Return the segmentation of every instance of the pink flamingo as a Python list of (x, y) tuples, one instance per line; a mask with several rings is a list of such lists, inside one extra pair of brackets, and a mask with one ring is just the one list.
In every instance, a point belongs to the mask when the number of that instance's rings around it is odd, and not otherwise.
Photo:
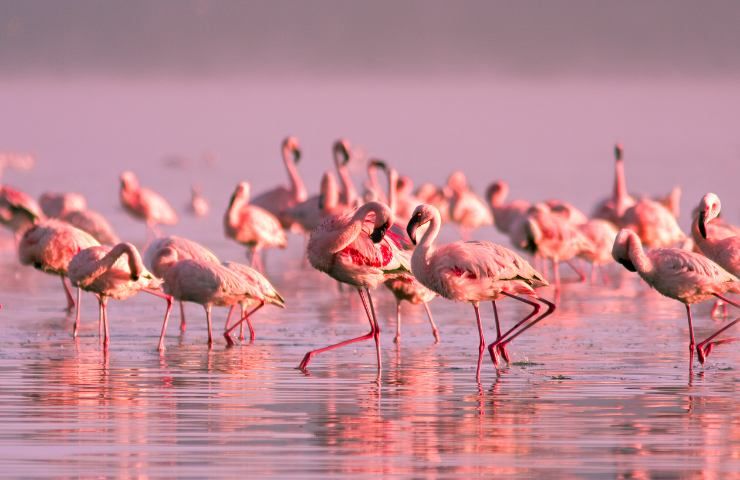
[(352, 214), (327, 217), (311, 234), (307, 248), (307, 255), (310, 263), (313, 267), (339, 281), (356, 287), (360, 296), (370, 325), (370, 332), (365, 335), (306, 353), (298, 368), (305, 371), (312, 358), (317, 354), (357, 342), (371, 339), (375, 340), (378, 375), (381, 371), (380, 345), (379, 341), (380, 329), (375, 313), (370, 291), (386, 280), (389, 275), (407, 272), (409, 268), (402, 263), (403, 259), (398, 253), (398, 249), (394, 243), (385, 238), (385, 233), (393, 223), (392, 214), (388, 206), (375, 202), (369, 202), (360, 207)]
[(288, 210), (307, 199), (308, 195), (305, 186), (296, 166), (299, 161), (301, 156), (301, 151), (297, 137), (288, 136), (282, 143), (281, 148), (283, 161), (290, 181), (290, 187), (282, 186), (282, 185), (269, 190), (258, 195), (252, 200), (252, 204), (258, 206), (271, 213), (280, 220), (281, 226), (287, 230), (293, 227), (294, 221), (288, 214)]
[(60, 193), (56, 192), (45, 192), (40, 196), (39, 203), (41, 208), (46, 216), (56, 218), (62, 217), (64, 214), (72, 211), (83, 210), (87, 208), (87, 202), (85, 198), (82, 194), (71, 192)]
[(422, 203), (413, 193), (413, 181), (409, 176), (400, 175), (396, 184), (396, 212), (394, 212), (398, 223), (407, 224), (412, 215), (415, 208)]
[(621, 227), (633, 230), (639, 237), (646, 247), (653, 248), (669, 247), (681, 243), (686, 237), (680, 228), (674, 216), (661, 204), (647, 198), (642, 198), (626, 210), (621, 218)]
[(88, 233), (102, 244), (111, 246), (120, 242), (119, 238), (110, 224), (103, 215), (93, 210), (86, 209), (84, 210), (76, 210), (70, 211), (62, 215), (60, 219)]
[(619, 225), (622, 217), (627, 209), (635, 204), (635, 200), (627, 191), (623, 159), (623, 148), (621, 144), (616, 144), (614, 148), (615, 168), (615, 177), (613, 191), (610, 197), (599, 202), (592, 215), (595, 218), (603, 219)]
[[(131, 297), (141, 291), (165, 299), (167, 303), (165, 317), (169, 316), (172, 306), (172, 298), (158, 291), (161, 281), (145, 268), (138, 250), (131, 243), (120, 243), (113, 247), (103, 246), (95, 246), (84, 249), (72, 258), (68, 267), (68, 276), (73, 285), (83, 290), (97, 294), (99, 302), (99, 331), (103, 331), (103, 344), (107, 347), (110, 340), (107, 313), (107, 303), (109, 298), (123, 300)], [(76, 320), (72, 336), (76, 337), (80, 324)]]
[(576, 207), (568, 202), (562, 200), (550, 199), (544, 203), (549, 207), (551, 214), (559, 216), (571, 224), (576, 226), (584, 224), (589, 220), (586, 214)]
[[(69, 224), (55, 219), (47, 219), (40, 222), (25, 231), (18, 246), (18, 252), (20, 263), (24, 265), (31, 265), (40, 271), (60, 276), (67, 300), (67, 311), (71, 311), (75, 306), (70, 289), (65, 279), (70, 262), (77, 253), (84, 249), (100, 245), (93, 237)], [(77, 297), (77, 324), (79, 321), (80, 309), (79, 311), (80, 292), (78, 288)]]
[(23, 233), (23, 231), (44, 218), (44, 214), (35, 200), (29, 195), (21, 191), (7, 185), (0, 185), (0, 222), (14, 232), (17, 236)]
[(415, 197), (419, 200), (419, 204), (430, 204), (437, 208), (443, 222), (449, 221), (449, 208), (450, 210), (449, 199), (451, 195), (448, 187), (441, 188), (431, 183), (424, 183), (417, 188), (415, 192)]
[(497, 229), (502, 233), (508, 234), (515, 223), (525, 217), (528, 211), (531, 206), (530, 202), (522, 200), (515, 200), (505, 203), (509, 193), (509, 186), (507, 182), (503, 181), (496, 181), (489, 186), (486, 192), (486, 197), (489, 202), (489, 206), (493, 214), (494, 222)]
[[(464, 242), (460, 241), (441, 246), (433, 245), (441, 228), (440, 214), (435, 207), (426, 204), (417, 207), (407, 227), (408, 236), (416, 244), (416, 230), (429, 222), (429, 226), (415, 249), (411, 259), (412, 271), (419, 282), (442, 297), (452, 300), (471, 303), (475, 311), (480, 341), (476, 379), (480, 383), (480, 369), (485, 342), (479, 308), (479, 301), (492, 301), (496, 321), (497, 339), (488, 347), (493, 363), (497, 365), (496, 350), (509, 362), (506, 345), (522, 333), (552, 313), (555, 308), (554, 304), (538, 296), (534, 289), (548, 284), (544, 278), (522, 258), (510, 250), (491, 242), (479, 241)], [(503, 296), (509, 297), (533, 306), (533, 311), (502, 335), (495, 301)], [(527, 295), (547, 306), (546, 311), (538, 317), (541, 305), (520, 295)]]
[(319, 194), (294, 207), (291, 211), (291, 215), (304, 231), (309, 233), (317, 227), (326, 216), (342, 214), (348, 211), (349, 207), (339, 204), (339, 192), (336, 179), (332, 173), (328, 171), (322, 175)]
[[(209, 263), (220, 264), (220, 260), (212, 251), (196, 242), (188, 239), (176, 236), (159, 237), (151, 242), (144, 253), (144, 261), (148, 269), (158, 278), (163, 278), (166, 272), (176, 261), (180, 260), (191, 259)], [(180, 301), (180, 329), (183, 333), (186, 329), (186, 320), (183, 302)]]
[[(728, 234), (730, 230), (719, 228), (715, 228), (713, 224), (719, 217), (721, 210), (721, 203), (719, 197), (713, 193), (708, 193), (702, 199), (698, 208), (698, 213), (692, 223), (692, 237), (699, 251), (710, 259), (735, 276), (740, 276), (740, 236)], [(721, 301), (717, 301), (712, 311), (712, 317), (716, 314), (717, 310), (724, 305)]]
[(167, 201), (159, 194), (147, 188), (141, 187), (135, 174), (129, 171), (124, 171), (120, 177), (121, 184), (120, 191), (120, 200), (123, 207), (127, 212), (135, 218), (146, 222), (148, 232), (156, 237), (158, 234), (157, 225), (175, 225), (178, 221), (178, 217), (175, 211)]
[[(246, 265), (234, 262), (224, 262), (223, 265), (242, 277), (250, 288), (247, 298), (240, 302), (241, 310), (241, 318), (238, 322), (231, 326), (229, 325), (234, 305), (230, 308), (224, 329), (224, 336), (229, 346), (234, 345), (234, 342), (229, 333), (239, 325), (240, 329), (239, 339), (243, 341), (244, 337), (243, 325), (246, 321), (250, 332), (250, 342), (254, 342), (255, 334), (250, 318), (252, 314), (267, 304), (271, 304), (285, 309), (285, 300), (269, 281), (258, 271)], [(253, 307), (251, 311), (248, 308)]]
[(698, 344), (695, 342), (690, 305), (707, 300), (713, 296), (740, 309), (740, 305), (734, 303), (723, 296), (726, 292), (740, 293), (740, 280), (709, 259), (699, 254), (676, 248), (657, 248), (644, 253), (639, 236), (633, 231), (624, 228), (617, 236), (612, 251), (613, 258), (631, 272), (637, 272), (646, 283), (663, 295), (684, 303), (687, 312), (690, 340), (690, 369), (693, 362), (693, 353), (695, 348), (701, 364), (706, 360), (714, 345), (727, 342), (732, 339), (713, 341), (715, 337), (736, 323), (740, 318), (720, 329)]
[(340, 204), (356, 209), (356, 205), (359, 200), (355, 187), (347, 166), (351, 158), (351, 147), (348, 141), (344, 139), (338, 139), (333, 146), (333, 154), (335, 165), (342, 187), (339, 200)]
[(364, 202), (375, 201), (383, 203), (387, 203), (387, 198), (378, 180), (378, 170), (382, 170), (385, 171), (386, 167), (385, 163), (383, 161), (375, 159), (368, 160), (367, 171), (368, 179), (365, 185), (365, 191), (363, 195)]
[(492, 225), (494, 220), (490, 210), (486, 205), (469, 187), (464, 174), (460, 171), (455, 171), (450, 175), (447, 185), (451, 192), (450, 207), (450, 217), (453, 222), (459, 224), (461, 231), (461, 235), (464, 239), (468, 237), (471, 231), (486, 225)]
[(210, 209), (207, 199), (203, 196), (201, 191), (199, 187), (193, 185), (191, 188), (191, 198), (190, 202), (189, 209), (192, 214), (197, 217), (203, 217), (207, 215)]
[(236, 187), (224, 216), (224, 230), (227, 237), (247, 246), (251, 256), (252, 264), (262, 271), (263, 269), (260, 253), (263, 248), (270, 248), (277, 247), (283, 249), (288, 245), (286, 235), (277, 217), (261, 207), (249, 204), (250, 186), (248, 182), (240, 182)]
[(591, 248), (586, 248), (577, 255), (592, 264), (591, 274), (591, 280), (593, 283), (596, 269), (614, 261), (611, 252), (617, 233), (617, 229), (611, 222), (601, 219), (592, 219), (585, 223), (577, 226), (578, 230), (591, 242)]
[[(205, 310), (208, 329), (208, 345), (213, 343), (211, 314), (212, 306), (232, 306), (237, 305), (249, 299), (252, 288), (241, 275), (222, 265), (194, 259), (178, 260), (178, 254), (176, 250), (167, 246), (160, 254), (161, 259), (170, 265), (164, 273), (163, 289), (165, 294), (170, 295), (180, 302), (191, 302), (202, 305)], [(160, 351), (164, 350), (164, 340), (167, 324), (167, 317), (163, 323), (158, 347)]]

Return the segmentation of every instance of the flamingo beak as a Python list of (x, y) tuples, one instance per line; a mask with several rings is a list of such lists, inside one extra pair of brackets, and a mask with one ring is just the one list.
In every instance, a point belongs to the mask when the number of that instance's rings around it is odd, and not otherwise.
[(416, 231), (419, 225), (420, 217), (414, 215), (410, 220), (407, 226), (406, 230), (409, 237), (413, 244), (416, 245), (417, 243), (416, 235)]
[(318, 197), (318, 207), (320, 211), (323, 211), (324, 209), (325, 199), (323, 194), (320, 194)]
[(701, 236), (705, 239), (707, 239), (706, 222), (706, 213), (705, 211), (701, 211), (700, 213), (699, 211), (698, 222), (698, 226)]
[(293, 149), (294, 159), (294, 163), (298, 163), (300, 160), (302, 153), (300, 149), (296, 147)]
[(382, 241), (385, 236), (385, 234), (390, 225), (384, 223), (383, 225), (374, 229), (370, 236), (371, 240), (376, 244)]
[(631, 260), (627, 259), (621, 259), (617, 261), (629, 271), (632, 272), (636, 272), (637, 270)]

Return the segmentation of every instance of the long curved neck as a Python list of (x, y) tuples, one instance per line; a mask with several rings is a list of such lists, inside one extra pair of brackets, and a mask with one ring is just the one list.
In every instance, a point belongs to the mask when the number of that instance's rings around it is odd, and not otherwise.
[(133, 275), (138, 277), (144, 268), (142, 259), (138, 251), (130, 243), (120, 243), (111, 249), (107, 254), (97, 261), (94, 269), (87, 277), (88, 282), (93, 281), (103, 274), (111, 269), (112, 267), (122, 255), (127, 255), (128, 259), (129, 270)]
[(283, 156), (283, 160), (288, 174), (291, 186), (291, 191), (294, 197), (298, 201), (305, 201), (308, 195), (303, 181), (296, 167), (290, 148), (284, 147), (282, 152)]
[(353, 206), (357, 198), (357, 193), (353, 182), (346, 165), (343, 165), (337, 154), (335, 157), (335, 165), (342, 184), (342, 200), (348, 205)]
[(398, 176), (397, 172), (391, 168), (387, 168), (388, 186), (388, 205), (390, 209), (394, 216), (394, 218), (397, 213), (397, 207), (398, 191), (397, 193)]
[(631, 232), (627, 241), (627, 247), (628, 255), (640, 276), (645, 277), (651, 276), (653, 269), (653, 264), (649, 257), (645, 253), (640, 240), (636, 233)]
[(428, 263), (428, 259), (435, 247), (434, 243), (439, 233), (441, 226), (441, 218), (439, 212), (435, 211), (433, 216), (429, 223), (429, 226), (414, 251), (413, 256), (415, 257), (420, 256), (424, 259), (424, 263)]
[[(622, 159), (618, 159), (615, 163), (615, 180), (613, 194), (613, 199), (616, 206), (620, 209), (624, 207), (628, 197), (628, 193), (626, 185), (626, 180), (624, 170), (624, 163)], [(624, 212), (620, 210), (620, 215)]]
[(228, 208), (226, 212), (225, 217), (226, 222), (230, 227), (235, 228), (239, 225), (240, 212), (241, 208), (248, 203), (248, 198), (235, 194), (232, 198)]
[(377, 203), (371, 202), (359, 207), (344, 227), (337, 235), (332, 236), (332, 238), (323, 245), (323, 248), (332, 253), (339, 252), (354, 242), (361, 233), (365, 220), (370, 213), (374, 212), (377, 218), (382, 214), (382, 210)]

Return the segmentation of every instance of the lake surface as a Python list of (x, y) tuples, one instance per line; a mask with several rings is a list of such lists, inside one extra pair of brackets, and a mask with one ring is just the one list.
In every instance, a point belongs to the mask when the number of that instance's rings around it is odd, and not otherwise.
[[(678, 477), (729, 478), (740, 471), (739, 350), (736, 343), (717, 347), (706, 365), (688, 371), (688, 332), (684, 306), (655, 294), (621, 268), (610, 271), (610, 285), (566, 284), (555, 314), (511, 343), (512, 365), (496, 371), (486, 357), (480, 385), (475, 380), (478, 338), (472, 307), (436, 299), (430, 304), (443, 340), (435, 345), (422, 308), (405, 305), (402, 344), (392, 343), (395, 307), (391, 295), (382, 289), (373, 293), (382, 323), (383, 375), (377, 383), (373, 341), (316, 356), (307, 375), (295, 369), (306, 351), (365, 333), (368, 327), (357, 295), (301, 263), (302, 238), (293, 236), (288, 249), (267, 254), (267, 275), (286, 298), (288, 309), (265, 308), (253, 317), (257, 339), (229, 349), (220, 335), (209, 350), (202, 308), (188, 305), (188, 332), (179, 334), (175, 308), (163, 355), (155, 350), (165, 302), (145, 295), (109, 305), (112, 341), (107, 354), (98, 346), (95, 299), (84, 296), (82, 337), (74, 341), (58, 279), (18, 265), (9, 234), (3, 234), (0, 255), (0, 425), (0, 467), (10, 477), (233, 477), (238, 475), (312, 478), (397, 476), (438, 477), (509, 474), (543, 478), (625, 478)], [(632, 190), (660, 194), (676, 183), (685, 186), (684, 213), (709, 189), (719, 193), (729, 219), (737, 219), (740, 91), (737, 85), (660, 83), (613, 84), (478, 82), (462, 86), (439, 83), (373, 85), (369, 80), (352, 84), (174, 84), (90, 80), (82, 82), (8, 82), (0, 92), (6, 114), (0, 119), (2, 148), (36, 152), (39, 164), (31, 173), (6, 172), (6, 180), (36, 195), (46, 190), (77, 190), (87, 195), (90, 205), (108, 215), (122, 237), (142, 246), (145, 229), (117, 208), (117, 174), (126, 167), (139, 172), (143, 183), (161, 189), (181, 211), (191, 182), (202, 184), (214, 210), (207, 219), (184, 218), (167, 232), (188, 236), (213, 248), (222, 259), (244, 260), (243, 249), (223, 238), (220, 215), (237, 180), (252, 180), (256, 192), (284, 179), (277, 144), (286, 133), (300, 135), (307, 153), (302, 167), (312, 192), (322, 170), (330, 168), (329, 143), (344, 134), (370, 154), (384, 156), (419, 181), (442, 181), (451, 168), (464, 168), (480, 192), (494, 178), (509, 179), (516, 198), (565, 198), (588, 210), (612, 185), (611, 143), (624, 141)], [(698, 339), (724, 324), (709, 318), (709, 303), (694, 308)], [(503, 324), (510, 325), (527, 312), (514, 301), (499, 303)], [(491, 340), (494, 332), (491, 305), (483, 305), (484, 325)], [(490, 228), (473, 237), (507, 242)], [(226, 311), (216, 310), (214, 328), (218, 332)], [(444, 229), (443, 241), (456, 239), (456, 229)]]

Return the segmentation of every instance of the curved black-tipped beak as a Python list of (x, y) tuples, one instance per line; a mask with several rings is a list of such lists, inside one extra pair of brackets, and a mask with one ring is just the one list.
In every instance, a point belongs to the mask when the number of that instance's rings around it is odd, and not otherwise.
[(699, 231), (701, 235), (704, 239), (707, 239), (706, 222), (706, 214), (703, 210), (699, 212), (698, 221), (698, 225)]
[(406, 231), (412, 243), (415, 245), (417, 244), (416, 233), (418, 226), (420, 218), (414, 215), (410, 220), (407, 226)]
[(140, 276), (137, 274), (132, 273), (131, 277), (132, 281), (136, 281), (135, 282), (139, 280)]
[(622, 160), (622, 157), (623, 153), (621, 145), (615, 145), (614, 150), (614, 155), (616, 160), (618, 161)]
[(318, 197), (318, 207), (320, 211), (323, 211), (325, 202), (325, 199), (323, 194), (320, 194)]
[(302, 153), (300, 149), (296, 147), (296, 148), (293, 149), (294, 161), (294, 163), (298, 163), (300, 161)]
[(382, 241), (385, 236), (387, 229), (391, 226), (387, 224), (383, 224), (383, 225), (374, 229), (370, 236), (373, 243), (378, 243)]
[(375, 160), (375, 159), (370, 161), (370, 165), (374, 167), (379, 168), (383, 170), (387, 170), (387, 165), (384, 161), (380, 160)]
[(619, 262), (622, 265), (629, 271), (632, 272), (636, 272), (637, 270), (631, 260), (627, 259), (620, 259)]

